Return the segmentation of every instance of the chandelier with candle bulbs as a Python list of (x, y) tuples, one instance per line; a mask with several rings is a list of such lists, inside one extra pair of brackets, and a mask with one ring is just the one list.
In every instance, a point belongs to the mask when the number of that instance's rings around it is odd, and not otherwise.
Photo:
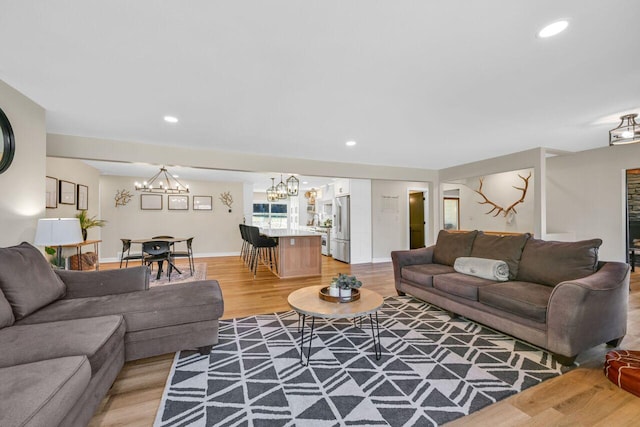
[(159, 172), (148, 180), (143, 182), (142, 184), (135, 182), (135, 189), (142, 192), (153, 193), (178, 194), (189, 193), (190, 191), (188, 185), (184, 185), (163, 166), (162, 165)]

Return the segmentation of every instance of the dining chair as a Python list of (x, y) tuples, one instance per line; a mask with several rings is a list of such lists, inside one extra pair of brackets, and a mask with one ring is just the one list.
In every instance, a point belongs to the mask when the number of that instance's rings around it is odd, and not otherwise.
[[(161, 235), (157, 236), (153, 236), (152, 239), (174, 239), (174, 236), (164, 235)], [(174, 242), (170, 242), (170, 246), (173, 252), (174, 248)]]
[(175, 258), (185, 257), (188, 258), (191, 275), (193, 277), (193, 271), (195, 268), (193, 257), (193, 253), (192, 246), (193, 237), (186, 240), (187, 251), (172, 251), (172, 257)]
[(143, 254), (141, 253), (136, 253), (132, 254), (130, 253), (131, 245), (131, 239), (120, 239), (122, 242), (122, 249), (120, 259), (120, 268), (122, 268), (123, 260), (125, 263), (125, 267), (127, 269), (129, 260), (140, 260), (142, 264)]
[(158, 262), (158, 272), (156, 278), (159, 279), (162, 272), (162, 266), (165, 260), (167, 263), (167, 275), (170, 282), (171, 278), (171, 274), (172, 270), (176, 270), (180, 274), (180, 270), (175, 267), (171, 251), (170, 242), (166, 241), (151, 241), (147, 242), (144, 242), (142, 251), (144, 256), (143, 261), (146, 266)]

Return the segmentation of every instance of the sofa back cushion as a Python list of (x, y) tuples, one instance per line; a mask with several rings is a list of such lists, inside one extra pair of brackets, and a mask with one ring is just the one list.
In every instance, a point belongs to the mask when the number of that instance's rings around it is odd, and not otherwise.
[(598, 262), (598, 249), (602, 243), (602, 239), (594, 239), (575, 242), (566, 242), (546, 241), (530, 238), (525, 245), (522, 255), (516, 280), (538, 283), (550, 286), (554, 286), (563, 281), (579, 279), (592, 274), (597, 270)]
[(12, 310), (11, 306), (4, 296), (4, 295), (0, 289), (0, 329), (5, 327), (10, 326), (14, 323), (15, 319)]
[(445, 230), (441, 230), (438, 235), (437, 241), (433, 251), (433, 262), (435, 263), (453, 266), (455, 261), (459, 257), (466, 257), (470, 256), (471, 251), (474, 240), (478, 234), (477, 230), (466, 232), (449, 232)]
[(24, 242), (20, 245), (7, 248), (0, 248), (0, 289), (11, 306), (16, 320), (22, 319), (42, 307), (64, 296), (66, 287), (56, 274), (41, 252), (30, 244)]
[(526, 243), (530, 236), (529, 234), (498, 236), (500, 235), (490, 235), (479, 232), (474, 241), (471, 253), (471, 257), (501, 260), (507, 263), (509, 270), (509, 279), (512, 280), (516, 278), (522, 253)]

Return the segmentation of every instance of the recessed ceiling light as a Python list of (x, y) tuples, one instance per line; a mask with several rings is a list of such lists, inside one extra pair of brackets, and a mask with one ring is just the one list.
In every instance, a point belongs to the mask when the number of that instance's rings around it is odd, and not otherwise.
[(306, 181), (303, 181), (302, 184), (304, 185), (306, 185), (310, 182)]
[(179, 119), (173, 116), (164, 116), (164, 120), (169, 123), (177, 123)]
[(352, 140), (345, 142), (346, 146), (355, 146), (357, 144), (356, 141)]
[(562, 32), (568, 27), (569, 23), (567, 20), (560, 20), (543, 27), (538, 33), (538, 38), (546, 38), (554, 36)]

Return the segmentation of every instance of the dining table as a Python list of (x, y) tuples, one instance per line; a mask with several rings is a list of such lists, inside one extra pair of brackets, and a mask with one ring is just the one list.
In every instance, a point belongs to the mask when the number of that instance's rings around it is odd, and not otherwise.
[[(176, 243), (185, 242), (192, 237), (165, 237), (163, 238), (148, 238), (130, 239), (131, 244), (139, 244), (144, 247), (144, 243), (163, 242), (169, 242), (172, 246)], [(156, 276), (156, 280), (160, 279), (163, 269), (163, 265), (164, 261), (157, 261), (158, 267), (158, 271)], [(179, 275), (181, 272), (174, 264), (169, 261), (169, 268), (170, 268), (178, 272)]]

